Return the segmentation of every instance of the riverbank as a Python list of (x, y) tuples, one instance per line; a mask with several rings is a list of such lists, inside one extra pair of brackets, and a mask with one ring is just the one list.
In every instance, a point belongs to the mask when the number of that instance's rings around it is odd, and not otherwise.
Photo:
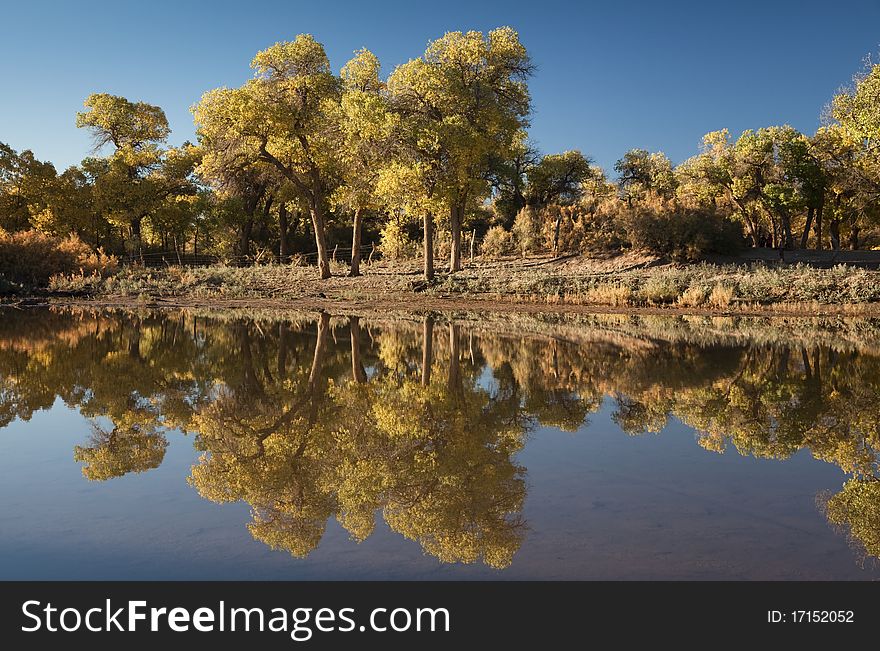
[(45, 298), (55, 301), (127, 306), (140, 305), (242, 307), (296, 306), (332, 310), (342, 304), (370, 310), (396, 309), (505, 311), (510, 312), (591, 312), (658, 313), (819, 315), (852, 314), (880, 315), (880, 270), (840, 264), (825, 268), (801, 262), (794, 264), (757, 260), (686, 265), (673, 264), (656, 257), (632, 254), (603, 259), (580, 257), (513, 259), (472, 263), (456, 274), (440, 273), (432, 284), (423, 281), (417, 262), (383, 262), (365, 266), (362, 277), (349, 278), (344, 264), (334, 264), (334, 278), (320, 281), (313, 267), (270, 265), (241, 268), (221, 266), (197, 268), (172, 267), (158, 268), (126, 267), (107, 277), (83, 274), (53, 278)]

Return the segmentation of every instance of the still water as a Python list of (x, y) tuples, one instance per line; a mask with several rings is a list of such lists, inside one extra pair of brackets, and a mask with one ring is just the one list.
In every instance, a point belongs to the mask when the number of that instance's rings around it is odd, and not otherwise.
[(183, 312), (36, 310), (0, 311), (0, 579), (880, 579), (880, 482), (876, 481), (880, 446), (880, 341), (877, 323), (849, 326), (850, 337), (810, 332), (810, 323), (778, 331), (771, 322), (746, 327), (728, 320), (594, 316), (575, 322), (525, 324), (501, 317), (457, 320), (440, 315), (396, 319), (302, 313), (280, 319)]

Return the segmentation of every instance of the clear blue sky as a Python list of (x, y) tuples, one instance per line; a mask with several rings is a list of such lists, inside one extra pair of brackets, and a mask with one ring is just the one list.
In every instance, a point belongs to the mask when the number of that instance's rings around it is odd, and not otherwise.
[(427, 42), (449, 30), (488, 29), (506, 24), (518, 29), (538, 68), (531, 85), (534, 109), (531, 134), (545, 152), (578, 148), (608, 169), (627, 150), (634, 147), (665, 151), (676, 163), (693, 154), (703, 133), (725, 127), (737, 134), (743, 129), (786, 123), (809, 133), (817, 127), (822, 106), (861, 68), (864, 56), (880, 51), (880, 0), (691, 2), (560, 2), (553, 0), (490, 2), (469, 1), (343, 2), (329, 0), (306, 2), (218, 1), (56, 2), (0, 0), (3, 34), (0, 44), (0, 139), (17, 149), (32, 148), (39, 158), (54, 161), (59, 169), (83, 159), (91, 147), (87, 135), (74, 127), (74, 116), (89, 93), (102, 91), (161, 105), (170, 120), (173, 144), (194, 137), (189, 107), (210, 87), (239, 85), (251, 74), (249, 63), (256, 50), (308, 31), (324, 44), (337, 71), (356, 49), (366, 45), (381, 58), (385, 75), (396, 65), (422, 53)]

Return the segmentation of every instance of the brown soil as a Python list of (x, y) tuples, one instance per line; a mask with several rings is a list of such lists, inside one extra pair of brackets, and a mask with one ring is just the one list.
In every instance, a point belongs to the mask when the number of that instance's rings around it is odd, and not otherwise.
[[(826, 316), (853, 316), (880, 317), (880, 304), (834, 305), (799, 304), (739, 305), (723, 310), (709, 308), (672, 306), (636, 307), (617, 307), (598, 305), (528, 303), (474, 298), (423, 296), (416, 294), (399, 298), (378, 297), (374, 299), (318, 298), (307, 297), (296, 299), (248, 298), (216, 298), (206, 299), (178, 297), (141, 300), (136, 297), (105, 297), (93, 299), (52, 299), (39, 303), (98, 308), (127, 308), (131, 309), (184, 308), (251, 310), (304, 311), (322, 310), (336, 315), (398, 312), (415, 313), (438, 312), (483, 312), (521, 314), (555, 313), (566, 314), (702, 315), (707, 316), (766, 316), (793, 317)], [(35, 305), (37, 301), (29, 301), (27, 305)]]

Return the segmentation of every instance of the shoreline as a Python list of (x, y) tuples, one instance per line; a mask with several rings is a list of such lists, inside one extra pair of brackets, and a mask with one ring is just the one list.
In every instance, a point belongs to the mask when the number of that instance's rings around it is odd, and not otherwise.
[(66, 306), (83, 308), (160, 309), (195, 309), (293, 311), (325, 311), (332, 314), (404, 312), (414, 314), (454, 312), (506, 314), (554, 315), (559, 314), (589, 315), (604, 314), (642, 316), (770, 317), (829, 317), (880, 318), (880, 303), (860, 303), (826, 304), (807, 303), (735, 304), (723, 309), (707, 307), (671, 305), (643, 306), (616, 306), (608, 304), (554, 303), (457, 296), (428, 296), (415, 293), (405, 297), (363, 297), (355, 298), (306, 296), (290, 298), (262, 297), (203, 297), (186, 295), (158, 297), (120, 296), (70, 297), (59, 296), (23, 297), (17, 302), (0, 302), (1, 307)]

